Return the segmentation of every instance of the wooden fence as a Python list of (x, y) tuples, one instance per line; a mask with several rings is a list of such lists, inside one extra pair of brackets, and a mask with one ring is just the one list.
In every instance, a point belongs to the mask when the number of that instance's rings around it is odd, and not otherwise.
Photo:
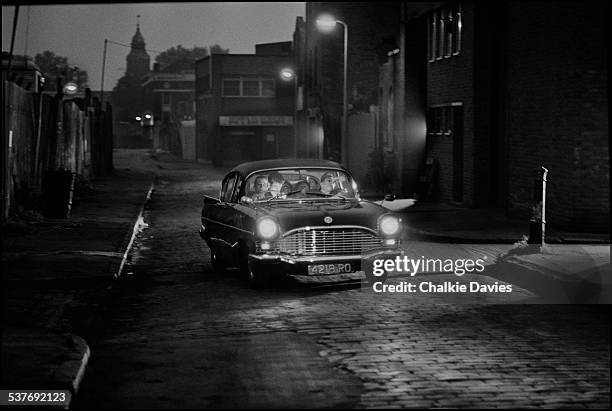
[(2, 147), (2, 221), (6, 220), (11, 213), (26, 210), (44, 210), (44, 194), (50, 187), (45, 187), (51, 174), (55, 172), (72, 173), (81, 179), (88, 180), (107, 175), (113, 171), (112, 156), (113, 148), (112, 115), (110, 103), (103, 110), (97, 98), (91, 99), (91, 94), (88, 89), (84, 98), (73, 98), (60, 94), (53, 96), (30, 92), (11, 82), (3, 81), (4, 125)]

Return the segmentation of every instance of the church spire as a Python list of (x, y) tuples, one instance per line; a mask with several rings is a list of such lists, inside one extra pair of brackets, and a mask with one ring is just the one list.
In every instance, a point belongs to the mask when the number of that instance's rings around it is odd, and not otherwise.
[(145, 43), (144, 38), (140, 31), (140, 15), (138, 15), (137, 18), (137, 26), (136, 31), (132, 39), (131, 43), (132, 49), (140, 49), (144, 50), (145, 48)]
[(149, 72), (150, 58), (145, 48), (145, 41), (140, 29), (140, 15), (137, 15), (137, 24), (136, 31), (131, 40), (131, 50), (127, 57), (127, 74), (133, 75), (140, 78)]

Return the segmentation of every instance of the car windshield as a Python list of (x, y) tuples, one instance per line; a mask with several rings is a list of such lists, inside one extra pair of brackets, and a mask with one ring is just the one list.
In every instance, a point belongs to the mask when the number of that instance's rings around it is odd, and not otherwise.
[(257, 202), (288, 201), (338, 199), (342, 200), (351, 199), (356, 199), (357, 193), (356, 186), (350, 176), (341, 170), (320, 168), (292, 168), (254, 173), (245, 182), (243, 192), (243, 200)]

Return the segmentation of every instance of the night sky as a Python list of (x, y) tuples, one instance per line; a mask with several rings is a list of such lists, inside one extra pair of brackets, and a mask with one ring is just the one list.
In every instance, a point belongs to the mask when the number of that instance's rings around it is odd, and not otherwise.
[[(254, 53), (256, 43), (291, 41), (297, 16), (305, 16), (305, 2), (258, 3), (254, 2), (202, 2), (198, 3), (142, 3), (63, 5), (46, 5), (20, 6), (14, 54), (25, 54), (32, 56), (45, 50), (50, 50), (59, 55), (68, 57), (69, 63), (87, 71), (89, 76), (89, 86), (95, 90), (100, 88), (101, 73), (104, 39), (129, 45), (136, 28), (137, 15), (140, 15), (140, 25), (147, 49), (162, 51), (179, 44), (185, 47), (218, 45), (229, 49), (231, 53)], [(130, 48), (108, 43), (104, 89), (110, 90), (124, 73), (126, 65), (125, 59)], [(2, 6), (2, 51), (9, 51), (15, 6)], [(150, 51), (151, 65), (157, 53)]]

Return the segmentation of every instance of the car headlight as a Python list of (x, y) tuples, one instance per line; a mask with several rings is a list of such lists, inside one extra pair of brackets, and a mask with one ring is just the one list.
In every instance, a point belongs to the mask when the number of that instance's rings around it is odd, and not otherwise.
[(268, 240), (273, 239), (278, 236), (279, 232), (279, 226), (276, 221), (269, 217), (265, 217), (258, 221), (256, 226), (257, 230), (257, 234), (262, 238)]
[(380, 218), (379, 222), (379, 226), (381, 233), (385, 236), (393, 236), (398, 234), (401, 230), (401, 222), (399, 218), (395, 216), (391, 215), (385, 215)]

